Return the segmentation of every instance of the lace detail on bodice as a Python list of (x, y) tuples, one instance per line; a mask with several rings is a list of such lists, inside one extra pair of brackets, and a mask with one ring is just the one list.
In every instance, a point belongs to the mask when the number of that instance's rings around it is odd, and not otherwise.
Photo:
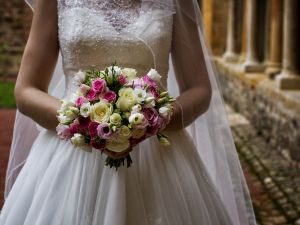
[(80, 69), (103, 68), (109, 66), (116, 61), (118, 65), (125, 67), (131, 67), (136, 69), (140, 75), (147, 73), (150, 68), (156, 68), (163, 78), (162, 80), (163, 86), (166, 86), (169, 54), (171, 45), (172, 31), (172, 14), (164, 11), (163, 7), (156, 7), (152, 4), (146, 4), (142, 3), (138, 0), (58, 0), (58, 13), (59, 39), (63, 62), (63, 67), (66, 77), (68, 90), (72, 89), (72, 75)]

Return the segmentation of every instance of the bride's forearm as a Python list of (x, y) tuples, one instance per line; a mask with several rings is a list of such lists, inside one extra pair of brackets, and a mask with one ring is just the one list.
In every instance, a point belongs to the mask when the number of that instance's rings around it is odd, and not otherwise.
[(169, 130), (176, 130), (181, 129), (186, 127), (194, 121), (197, 117), (206, 112), (209, 106), (211, 97), (211, 90), (207, 88), (194, 87), (182, 93), (173, 104), (174, 110), (171, 120), (166, 129)]
[(43, 127), (50, 130), (55, 130), (56, 126), (57, 126), (58, 122), (56, 115), (57, 115), (57, 111), (60, 107), (61, 104), (59, 100), (36, 88), (28, 88), (30, 87), (20, 90), (16, 89), (15, 94), (17, 105), (17, 107), (21, 113), (31, 118)]

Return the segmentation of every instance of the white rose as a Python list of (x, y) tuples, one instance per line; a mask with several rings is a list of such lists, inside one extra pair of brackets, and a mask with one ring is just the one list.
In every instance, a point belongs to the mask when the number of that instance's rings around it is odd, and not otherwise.
[(86, 75), (84, 74), (86, 73), (80, 70), (74, 75), (74, 82), (76, 85), (80, 85), (85, 79)]
[(134, 95), (136, 100), (140, 103), (144, 102), (147, 95), (146, 91), (140, 88), (135, 88), (134, 91)]
[(151, 69), (148, 73), (147, 75), (153, 80), (157, 82), (159, 82), (161, 78), (161, 76), (155, 69)]
[(159, 114), (163, 117), (167, 119), (169, 119), (172, 113), (172, 111), (171, 107), (166, 106), (162, 106), (164, 107), (159, 108)]
[(133, 113), (129, 118), (129, 123), (133, 125), (137, 125), (143, 123), (144, 121), (144, 115), (140, 113)]
[(135, 113), (141, 112), (142, 109), (141, 105), (137, 104), (132, 107), (132, 112)]
[(107, 140), (106, 147), (109, 150), (115, 152), (121, 152), (126, 150), (130, 147), (130, 143), (128, 139), (116, 138), (118, 139), (111, 139)]
[(136, 78), (137, 72), (135, 69), (129, 68), (123, 68), (121, 71), (121, 73), (125, 76), (128, 81), (131, 81)]
[(89, 116), (92, 110), (92, 108), (90, 104), (91, 103), (85, 103), (81, 105), (80, 110), (80, 115), (86, 118)]
[(78, 133), (75, 133), (73, 137), (71, 139), (72, 144), (76, 146), (82, 146), (86, 143), (85, 142), (84, 136)]

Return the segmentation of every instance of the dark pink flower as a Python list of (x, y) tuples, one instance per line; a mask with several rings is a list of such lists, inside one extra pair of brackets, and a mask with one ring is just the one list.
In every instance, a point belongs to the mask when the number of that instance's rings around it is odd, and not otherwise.
[(86, 118), (81, 116), (78, 118), (78, 121), (81, 129), (82, 128), (84, 129), (87, 128), (90, 122), (90, 121), (89, 117)]
[(102, 150), (101, 151), (105, 149), (106, 143), (106, 141), (104, 140), (99, 140), (95, 141), (97, 140), (93, 140), (89, 143), (93, 146), (92, 147), (98, 150)]
[(90, 122), (88, 126), (88, 130), (91, 137), (95, 137), (96, 136), (98, 131), (97, 132), (97, 127), (100, 125), (96, 122)]
[(158, 127), (156, 126), (148, 126), (146, 130), (146, 136), (153, 136), (157, 134), (158, 132)]
[(123, 86), (127, 81), (125, 76), (121, 74), (119, 77), (119, 81), (120, 85), (122, 85)]
[(150, 86), (154, 86), (152, 87), (157, 88), (157, 83), (148, 76), (146, 75), (142, 77), (143, 81)]
[(116, 93), (112, 91), (110, 91), (106, 92), (103, 96), (103, 100), (104, 99), (109, 102), (114, 102), (115, 101), (117, 96), (116, 97)]
[(87, 93), (87, 98), (89, 101), (93, 101), (97, 99), (98, 96), (96, 92), (92, 89), (88, 91), (90, 92)]
[(158, 122), (159, 115), (156, 109), (151, 107), (152, 108), (144, 108), (143, 107), (142, 112), (145, 117), (145, 118), (148, 122), (150, 126), (156, 126), (157, 124), (157, 120)]
[(74, 123), (70, 125), (70, 132), (72, 135), (76, 133), (79, 133), (80, 132), (80, 128), (79, 124), (75, 123)]
[(95, 79), (92, 84), (92, 88), (98, 95), (98, 93), (102, 93), (105, 90), (106, 86), (106, 81), (100, 78), (96, 79)]
[(85, 97), (81, 96), (78, 96), (78, 97), (75, 102), (76, 107), (79, 107), (83, 104), (88, 102), (88, 101)]

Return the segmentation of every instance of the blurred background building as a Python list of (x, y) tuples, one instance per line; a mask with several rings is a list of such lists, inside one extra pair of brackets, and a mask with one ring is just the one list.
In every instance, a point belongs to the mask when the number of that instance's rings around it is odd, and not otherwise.
[[(282, 224), (300, 224), (300, 78), (300, 0), (200, 0), (199, 4), (202, 12), (205, 34), (212, 51), (212, 58), (215, 62), (219, 73), (220, 84), (228, 110), (229, 119), (238, 151), (251, 193), (258, 223), (271, 225)], [(18, 72), (21, 56), (28, 36), (32, 15), (31, 11), (22, 0), (0, 0), (0, 114), (1, 120), (0, 131), (0, 207), (3, 200), (4, 177), (8, 158), (15, 111), (15, 106), (13, 94), (14, 83)]]

